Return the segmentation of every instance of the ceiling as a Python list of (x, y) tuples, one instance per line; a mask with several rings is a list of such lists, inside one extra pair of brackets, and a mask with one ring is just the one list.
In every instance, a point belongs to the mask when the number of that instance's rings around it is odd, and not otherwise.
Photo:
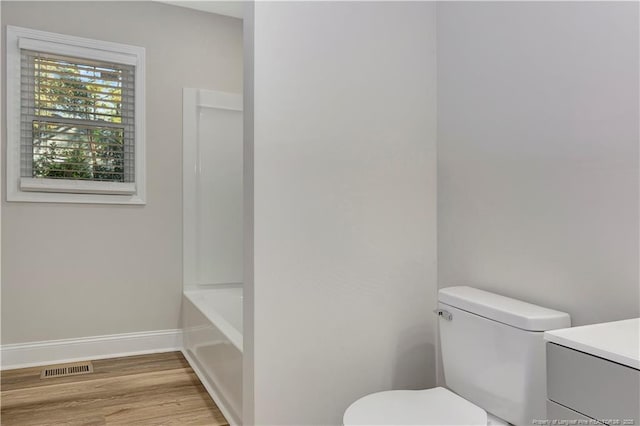
[(179, 0), (175, 1), (160, 1), (163, 3), (179, 6), (222, 15), (229, 16), (242, 19), (243, 17), (244, 1), (240, 0), (218, 1), (182, 1)]

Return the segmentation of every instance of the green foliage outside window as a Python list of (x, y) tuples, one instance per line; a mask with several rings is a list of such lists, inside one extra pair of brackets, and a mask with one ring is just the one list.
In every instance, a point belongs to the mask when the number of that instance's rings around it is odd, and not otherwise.
[(34, 90), (36, 119), (32, 122), (33, 142), (33, 158), (32, 168), (34, 177), (93, 180), (123, 182), (125, 178), (125, 143), (124, 126), (113, 125), (122, 123), (122, 74), (120, 70), (56, 58), (35, 57), (35, 79)]

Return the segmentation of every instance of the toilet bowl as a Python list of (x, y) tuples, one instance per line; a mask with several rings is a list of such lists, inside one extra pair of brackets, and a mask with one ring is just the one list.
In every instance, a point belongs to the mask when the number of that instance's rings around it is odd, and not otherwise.
[(370, 425), (438, 425), (443, 426), (450, 425), (487, 426), (505, 426), (509, 424), (488, 413), (483, 409), (442, 387), (437, 387), (432, 389), (420, 390), (400, 390), (380, 392), (368, 395), (354, 402), (345, 412), (343, 419), (343, 426)]
[(442, 288), (438, 294), (438, 322), (443, 370), (446, 386), (422, 390), (393, 390), (369, 394), (352, 403), (344, 413), (343, 422), (344, 426), (369, 425), (496, 425), (529, 425), (546, 418), (546, 358), (543, 331), (570, 327), (570, 318), (568, 314), (465, 286)]

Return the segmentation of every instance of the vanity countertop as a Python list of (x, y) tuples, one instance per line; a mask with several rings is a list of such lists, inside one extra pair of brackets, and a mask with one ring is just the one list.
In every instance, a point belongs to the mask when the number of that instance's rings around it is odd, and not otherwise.
[(589, 354), (640, 370), (640, 317), (626, 320), (553, 330), (544, 333), (545, 340)]

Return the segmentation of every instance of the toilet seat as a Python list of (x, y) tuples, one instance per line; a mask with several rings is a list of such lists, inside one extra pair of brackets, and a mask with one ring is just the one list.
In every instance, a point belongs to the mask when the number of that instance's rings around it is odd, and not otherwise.
[(443, 387), (437, 387), (432, 389), (422, 390), (399, 390), (380, 392), (365, 396), (354, 402), (345, 412), (343, 419), (344, 426), (367, 425), (477, 425), (487, 426), (487, 415), (486, 411)]

